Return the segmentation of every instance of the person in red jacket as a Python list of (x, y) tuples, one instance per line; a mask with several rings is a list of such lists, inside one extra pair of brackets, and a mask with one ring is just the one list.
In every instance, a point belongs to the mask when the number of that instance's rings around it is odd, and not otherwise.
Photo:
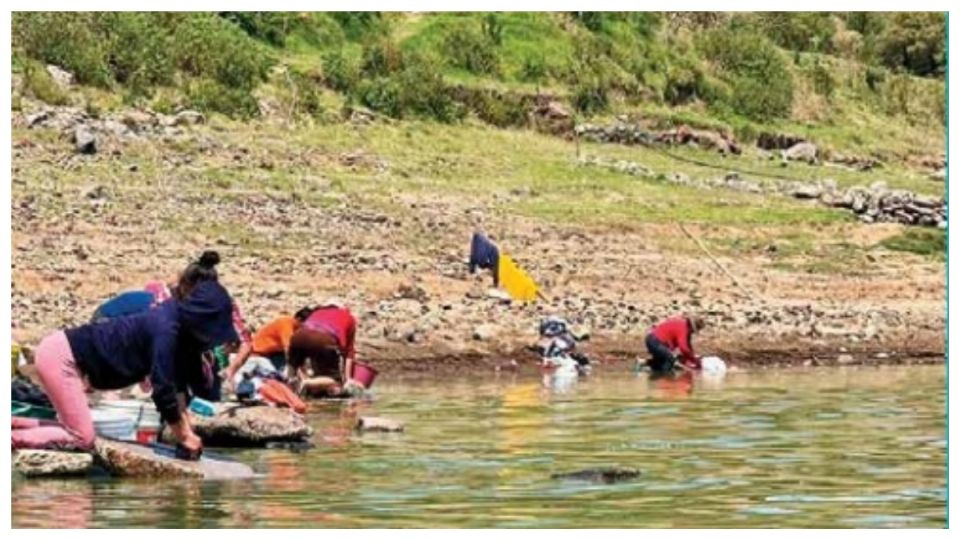
[(350, 377), (356, 353), (355, 348), (356, 319), (340, 300), (331, 299), (312, 311), (292, 337), (289, 344), (288, 361), (293, 378), (301, 380), (303, 392), (314, 396), (339, 395), (347, 384), (356, 384)]
[(704, 320), (697, 316), (685, 316), (668, 319), (653, 327), (646, 337), (646, 346), (652, 357), (647, 364), (654, 373), (670, 373), (677, 367), (679, 357), (680, 367), (691, 369), (700, 369), (700, 359), (696, 355), (691, 343), (691, 337), (705, 326)]

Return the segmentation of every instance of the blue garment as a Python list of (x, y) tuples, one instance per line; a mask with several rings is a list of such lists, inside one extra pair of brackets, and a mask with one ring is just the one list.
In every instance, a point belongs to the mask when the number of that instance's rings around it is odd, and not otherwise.
[(176, 394), (189, 390), (196, 394), (209, 394), (208, 382), (204, 380), (202, 353), (221, 343), (237, 341), (238, 337), (232, 323), (232, 301), (226, 290), (216, 281), (200, 282), (186, 300), (171, 299), (145, 312), (69, 329), (65, 332), (78, 367), (94, 388), (103, 390), (120, 389), (136, 383), (149, 376), (153, 389), (152, 398), (164, 421), (173, 424), (181, 420)]
[(95, 312), (93, 318), (94, 322), (104, 319), (110, 319), (145, 312), (150, 308), (154, 301), (154, 297), (152, 293), (145, 291), (127, 291), (119, 294), (100, 305)]
[(492, 271), (495, 286), (499, 286), (499, 250), (487, 237), (477, 231), (472, 237), (469, 261), (470, 272), (475, 273), (477, 268), (488, 269)]

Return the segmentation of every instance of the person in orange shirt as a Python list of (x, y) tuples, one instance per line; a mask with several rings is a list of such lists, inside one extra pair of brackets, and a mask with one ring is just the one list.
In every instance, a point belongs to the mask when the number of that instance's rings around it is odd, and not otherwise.
[(292, 337), (315, 309), (311, 307), (304, 307), (291, 316), (281, 316), (262, 327), (254, 335), (250, 342), (244, 343), (225, 370), (224, 379), (232, 386), (236, 374), (253, 354), (268, 359), (277, 371), (282, 372), (286, 365)]

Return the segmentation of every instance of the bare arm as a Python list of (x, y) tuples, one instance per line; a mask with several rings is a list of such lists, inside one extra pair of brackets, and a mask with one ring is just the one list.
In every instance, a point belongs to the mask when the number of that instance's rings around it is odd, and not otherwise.
[(230, 388), (233, 388), (233, 379), (236, 374), (244, 365), (252, 352), (252, 344), (249, 342), (243, 342), (238, 351), (225, 370), (225, 378)]

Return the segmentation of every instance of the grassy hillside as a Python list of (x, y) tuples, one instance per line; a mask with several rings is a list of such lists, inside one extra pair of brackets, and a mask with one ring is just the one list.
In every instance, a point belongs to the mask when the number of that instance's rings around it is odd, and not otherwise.
[(569, 104), (581, 120), (601, 120), (621, 114), (633, 114), (669, 125), (680, 123), (729, 131), (748, 143), (762, 131), (784, 131), (804, 135), (832, 149), (893, 160), (942, 152), (944, 136), (943, 18), (941, 14), (607, 14), (583, 13), (399, 13), (41, 14), (20, 12), (13, 18), (14, 70), (25, 79), (25, 95), (53, 103), (69, 102), (41, 67), (50, 62), (71, 71), (86, 90), (82, 104), (97, 111), (132, 104), (168, 111), (189, 107), (245, 118), (272, 113), (336, 123), (343, 104), (361, 105), (396, 118), (422, 118), (456, 124), (471, 116), (501, 127), (524, 125), (527, 106), (518, 100), (464, 97), (460, 89), (495, 88), (510, 95), (547, 93)]

